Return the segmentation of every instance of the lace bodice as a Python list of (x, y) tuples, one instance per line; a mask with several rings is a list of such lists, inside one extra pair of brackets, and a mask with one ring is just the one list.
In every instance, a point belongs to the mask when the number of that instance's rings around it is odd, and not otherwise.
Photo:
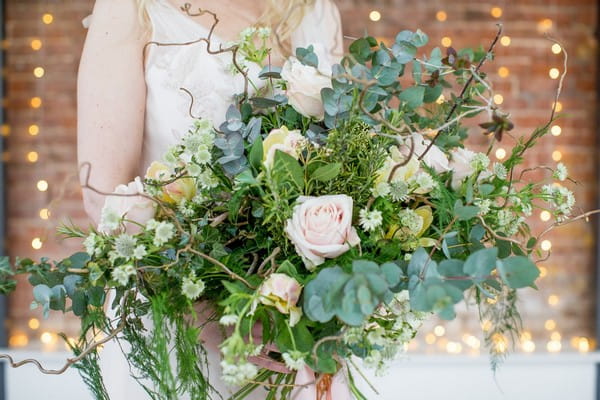
[[(144, 173), (146, 168), (152, 161), (160, 159), (168, 147), (177, 142), (189, 129), (193, 120), (191, 115), (211, 120), (217, 126), (223, 121), (227, 107), (233, 102), (232, 95), (242, 92), (244, 80), (241, 74), (234, 72), (231, 53), (209, 54), (207, 50), (207, 43), (203, 41), (190, 45), (172, 46), (150, 45), (146, 58), (146, 68), (145, 73), (147, 92), (144, 140), (140, 174)], [(329, 4), (329, 0), (318, 0), (291, 37), (292, 47), (314, 45), (323, 66), (331, 65), (334, 60), (335, 54), (340, 52), (341, 40), (337, 32), (339, 22), (337, 11)], [(149, 5), (148, 12), (152, 26), (152, 42), (165, 44), (170, 43), (186, 43), (208, 35), (208, 28), (201, 25), (175, 8), (168, 0), (155, 0)], [(256, 77), (261, 68), (257, 65), (248, 63), (250, 77)], [(211, 48), (216, 51), (220, 44), (227, 45), (213, 34)], [(260, 84), (260, 80), (253, 79), (254, 84)]]

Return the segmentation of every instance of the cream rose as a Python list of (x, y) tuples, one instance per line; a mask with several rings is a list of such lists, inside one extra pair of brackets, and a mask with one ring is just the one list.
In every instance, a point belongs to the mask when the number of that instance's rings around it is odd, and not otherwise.
[[(442, 173), (450, 170), (448, 158), (444, 152), (435, 145), (433, 145), (425, 155), (422, 160), (425, 164), (439, 173)], [(420, 134), (414, 133), (412, 137), (414, 144), (414, 154), (418, 159), (423, 154), (424, 154), (431, 142)], [(406, 140), (406, 143), (401, 148), (401, 152), (406, 158), (410, 153), (410, 140)]]
[(102, 211), (100, 223), (98, 227), (98, 231), (109, 234), (118, 229), (124, 219), (138, 223), (125, 222), (126, 231), (133, 234), (137, 233), (142, 230), (138, 224), (143, 225), (155, 216), (156, 208), (156, 203), (145, 197), (133, 195), (144, 193), (144, 188), (140, 178), (136, 176), (135, 180), (126, 185), (120, 185), (115, 188), (114, 195), (107, 196)]
[(290, 325), (293, 326), (299, 321), (302, 315), (302, 309), (296, 306), (300, 296), (302, 287), (296, 280), (284, 274), (278, 273), (273, 273), (262, 284), (259, 290), (260, 298), (261, 303), (269, 306), (273, 306), (277, 308), (280, 313), (290, 315)]
[[(178, 204), (183, 200), (190, 200), (196, 195), (196, 181), (192, 178), (186, 177), (184, 178), (180, 178), (162, 187), (162, 194), (161, 199), (166, 202), (174, 204)], [(169, 181), (172, 176), (172, 171), (164, 164), (157, 162), (153, 162), (148, 169), (146, 173), (146, 178), (161, 181)]]
[(290, 105), (298, 112), (303, 115), (319, 119), (323, 119), (324, 115), (324, 109), (321, 97), (321, 90), (327, 87), (331, 88), (331, 82), (330, 77), (324, 75), (317, 69), (311, 66), (303, 65), (299, 60), (294, 57), (290, 57), (284, 65), (281, 75), (283, 79), (287, 82), (287, 89), (286, 93), (288, 97)]
[(287, 221), (285, 231), (299, 254), (303, 259), (307, 268), (311, 270), (324, 262), (326, 258), (335, 258), (348, 251), (351, 247), (359, 244), (360, 240), (355, 229), (352, 225), (353, 201), (351, 197), (344, 195), (330, 195), (318, 197), (300, 197), (294, 211), (292, 218)]
[(306, 139), (301, 135), (300, 130), (295, 130), (289, 131), (287, 127), (283, 126), (282, 128), (272, 130), (264, 141), (263, 144), (263, 161), (266, 166), (270, 167), (273, 165), (275, 154), (277, 150), (282, 151), (292, 156), (297, 159), (299, 155), (299, 153), (306, 144)]
[[(475, 168), (473, 168), (473, 161), (477, 154), (470, 150), (462, 148), (455, 148), (451, 153), (451, 158), (450, 167), (453, 172), (451, 185), (453, 189), (457, 190), (460, 186), (463, 180), (469, 177), (475, 172)], [(478, 180), (486, 179), (492, 174), (488, 171), (482, 171), (479, 175)]]

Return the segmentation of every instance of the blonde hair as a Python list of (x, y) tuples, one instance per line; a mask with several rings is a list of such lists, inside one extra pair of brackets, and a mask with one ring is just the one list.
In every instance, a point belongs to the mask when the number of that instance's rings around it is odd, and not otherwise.
[[(291, 51), (290, 38), (294, 30), (301, 24), (302, 20), (306, 14), (308, 7), (314, 5), (316, 0), (262, 0), (266, 3), (265, 10), (255, 25), (258, 26), (267, 26), (273, 29), (275, 43), (280, 49), (285, 55)], [(140, 18), (147, 24), (148, 20), (146, 12), (146, 8), (152, 0), (137, 0)]]

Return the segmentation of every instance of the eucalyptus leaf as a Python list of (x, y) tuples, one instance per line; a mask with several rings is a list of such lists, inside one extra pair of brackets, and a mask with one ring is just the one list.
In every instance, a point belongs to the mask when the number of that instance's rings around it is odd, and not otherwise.
[(516, 289), (533, 286), (536, 280), (539, 276), (540, 272), (536, 265), (527, 257), (521, 256), (514, 256), (498, 261), (498, 271), (501, 277), (511, 289)]

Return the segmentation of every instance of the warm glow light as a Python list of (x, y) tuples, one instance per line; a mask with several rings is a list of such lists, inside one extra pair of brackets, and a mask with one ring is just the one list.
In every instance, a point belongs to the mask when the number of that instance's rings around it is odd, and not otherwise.
[(479, 339), (476, 337), (472, 335), (465, 335), (465, 337), (463, 337), (463, 341), (470, 347), (474, 349), (479, 349), (481, 344)]
[(557, 150), (552, 153), (552, 159), (557, 162), (561, 160), (562, 158), (562, 153), (559, 151)]
[(446, 348), (447, 352), (451, 354), (459, 354), (462, 350), (462, 346), (460, 343), (451, 341), (447, 343)]
[(436, 101), (436, 104), (443, 104), (445, 101), (446, 100), (444, 95), (442, 94), (441, 94)]
[(381, 13), (378, 11), (374, 10), (370, 12), (369, 16), (370, 20), (376, 22), (380, 20), (381, 18)]
[(546, 321), (545, 322), (544, 327), (546, 328), (544, 329), (551, 331), (555, 329), (556, 327), (556, 323), (554, 320), (550, 319)]
[(511, 38), (508, 36), (502, 36), (500, 40), (500, 43), (504, 46), (509, 46), (511, 43)]
[(556, 306), (559, 302), (559, 296), (555, 295), (550, 295), (548, 298), (548, 304), (552, 306)]
[(562, 338), (561, 334), (558, 332), (553, 332), (551, 335), (551, 340), (556, 341), (560, 341)]
[(38, 39), (33, 39), (30, 44), (31, 48), (36, 51), (40, 50), (42, 47), (42, 41)]
[(48, 220), (49, 219), (51, 215), (50, 211), (46, 208), (42, 209), (41, 209), (39, 213), (40, 218), (44, 220)]
[(560, 72), (558, 68), (551, 68), (549, 71), (549, 75), (551, 79), (556, 79), (560, 76)]
[(545, 241), (542, 241), (541, 246), (542, 250), (547, 251), (551, 250), (552, 246), (552, 245), (551, 241), (547, 240), (543, 240)]
[(10, 135), (11, 129), (10, 125), (6, 124), (2, 124), (1, 128), (1, 132), (2, 136), (6, 137)]
[(560, 341), (551, 341), (547, 343), (547, 350), (552, 353), (556, 353), (561, 351), (562, 347), (562, 345)]
[(47, 332), (43, 332), (40, 337), (40, 341), (44, 344), (49, 345), (56, 343), (57, 339), (56, 335), (53, 334), (53, 333)]
[(425, 339), (426, 343), (430, 345), (435, 343), (436, 341), (436, 336), (434, 334), (430, 333), (426, 335)]
[(503, 10), (499, 7), (493, 7), (490, 11), (491, 16), (495, 18), (499, 18), (502, 16), (503, 12)]
[(447, 20), (447, 14), (445, 11), (441, 10), (436, 13), (436, 19), (441, 22), (443, 22)]
[(506, 339), (503, 335), (499, 334), (495, 334), (492, 339), (493, 343), (494, 350), (499, 353), (503, 353), (507, 351), (508, 348), (508, 344)]
[(72, 349), (72, 347), (76, 346), (77, 345), (77, 341), (76, 339), (72, 337), (68, 337), (65, 343), (65, 346), (68, 351)]
[(32, 108), (37, 108), (41, 107), (42, 103), (42, 99), (39, 97), (34, 97), (30, 100), (30, 104)]
[(553, 103), (553, 109), (555, 106), (556, 112), (561, 112), (563, 108), (563, 106), (561, 102), (560, 102)]
[(48, 182), (44, 180), (41, 180), (37, 182), (37, 189), (42, 192), (43, 192), (47, 191), (49, 187)]
[(11, 336), (10, 335), (9, 342), (9, 346), (12, 347), (24, 347), (28, 345), (29, 341), (28, 336), (22, 333), (18, 333)]
[(38, 135), (40, 130), (38, 125), (37, 125), (34, 124), (29, 126), (28, 131), (31, 136), (35, 136)]
[(499, 160), (503, 160), (506, 156), (506, 150), (502, 148), (498, 148), (495, 153), (496, 158)]
[(542, 211), (540, 214), (540, 219), (545, 222), (549, 221), (551, 218), (551, 213), (547, 211)]
[(557, 136), (561, 135), (562, 131), (562, 129), (559, 125), (555, 125), (551, 127), (551, 132), (553, 136)]
[(33, 330), (37, 330), (40, 326), (40, 321), (36, 318), (31, 318), (28, 323), (29, 328)]
[(38, 250), (42, 248), (43, 244), (42, 240), (39, 238), (34, 238), (32, 241), (31, 245), (33, 249)]
[(543, 33), (549, 31), (551, 28), (552, 30), (553, 22), (551, 19), (547, 18), (546, 18), (538, 22), (538, 27), (537, 25), (538, 31)]
[(33, 163), (37, 162), (39, 158), (39, 154), (37, 152), (33, 151), (27, 154), (27, 160), (32, 163)]
[(33, 72), (34, 76), (37, 78), (41, 78), (45, 75), (45, 71), (44, 68), (40, 67), (36, 67)]
[(530, 332), (528, 331), (523, 331), (520, 338), (521, 340), (522, 341), (532, 340), (532, 336)]
[(434, 328), (434, 334), (439, 337), (443, 336), (445, 333), (445, 328), (443, 326), (439, 325)]
[(524, 352), (529, 353), (530, 353), (534, 352), (536, 347), (534, 342), (530, 340), (529, 340), (522, 342), (521, 346)]
[(493, 98), (494, 103), (499, 105), (503, 103), (504, 101), (504, 99), (502, 95), (500, 94), (495, 94)]
[(509, 76), (510, 72), (508, 68), (506, 67), (500, 67), (498, 70), (498, 74), (501, 78), (505, 78)]
[(590, 351), (590, 344), (589, 340), (585, 337), (583, 337), (579, 339), (577, 345), (578, 351), (582, 353), (586, 353)]
[(482, 322), (481, 326), (483, 331), (486, 332), (490, 330), (492, 326), (492, 325), (491, 321), (487, 320), (486, 320)]
[(540, 278), (543, 278), (547, 276), (548, 272), (547, 268), (545, 267), (539, 267), (540, 273)]
[(42, 20), (44, 24), (48, 24), (47, 25), (52, 23), (54, 19), (53, 15), (49, 13), (47, 13), (42, 16)]
[(551, 49), (554, 54), (560, 54), (562, 51), (562, 47), (557, 43), (556, 43), (552, 45)]
[(441, 40), (441, 42), (442, 46), (446, 47), (450, 47), (452, 45), (452, 41), (450, 37), (443, 37)]

